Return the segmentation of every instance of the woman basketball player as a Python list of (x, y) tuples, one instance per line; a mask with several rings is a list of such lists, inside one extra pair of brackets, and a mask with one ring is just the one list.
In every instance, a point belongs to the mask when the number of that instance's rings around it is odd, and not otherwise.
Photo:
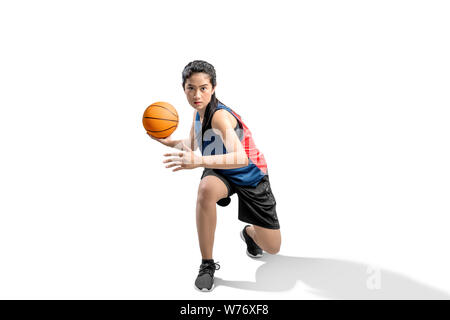
[[(214, 67), (205, 61), (195, 60), (186, 65), (182, 73), (182, 85), (189, 103), (194, 109), (193, 122), (189, 138), (182, 140), (173, 140), (169, 137), (164, 139), (151, 138), (167, 146), (182, 150), (182, 152), (168, 153), (163, 156), (173, 156), (164, 160), (167, 168), (175, 167), (174, 171), (204, 167), (198, 190), (196, 209), (196, 222), (202, 261), (195, 285), (201, 291), (211, 291), (214, 286), (214, 272), (221, 267), (213, 259), (213, 247), (216, 224), (216, 203), (221, 206), (227, 206), (230, 202), (230, 196), (236, 193), (239, 200), (238, 220), (249, 223), (239, 234), (247, 246), (247, 255), (253, 258), (261, 257), (264, 250), (273, 255), (279, 251), (281, 243), (280, 227), (276, 211), (276, 202), (271, 190), (266, 162), (264, 156), (255, 146), (251, 133), (238, 114), (218, 100), (215, 95), (216, 75)], [(201, 147), (202, 157), (192, 152)]]

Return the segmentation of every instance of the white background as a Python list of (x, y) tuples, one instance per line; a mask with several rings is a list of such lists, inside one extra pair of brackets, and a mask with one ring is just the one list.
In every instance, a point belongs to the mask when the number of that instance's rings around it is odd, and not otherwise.
[[(449, 163), (450, 9), (447, 1), (2, 1), (0, 5), (0, 153), (0, 299), (213, 299), (450, 298), (448, 243), (450, 175)], [(256, 261), (247, 257), (239, 233), (245, 224), (237, 220), (237, 197), (228, 208), (219, 207), (214, 257), (222, 266), (216, 273), (217, 288), (211, 293), (198, 293), (193, 286), (200, 260), (195, 221), (196, 193), (202, 169), (173, 172), (162, 165), (163, 153), (170, 149), (149, 138), (142, 126), (142, 113), (151, 102), (166, 101), (177, 107), (181, 122), (173, 137), (185, 139), (190, 129), (192, 113), (181, 86), (181, 73), (186, 63), (199, 58), (214, 64), (217, 72), (217, 97), (240, 114), (267, 160), (284, 243), (279, 254)]]

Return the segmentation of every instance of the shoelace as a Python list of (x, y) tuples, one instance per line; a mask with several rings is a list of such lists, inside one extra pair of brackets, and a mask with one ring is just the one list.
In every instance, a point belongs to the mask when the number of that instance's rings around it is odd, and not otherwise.
[(213, 263), (207, 264), (203, 265), (203, 264), (200, 266), (199, 275), (204, 275), (202, 274), (208, 273), (212, 276), (214, 271), (217, 270), (221, 269), (220, 268), (219, 262), (215, 262)]

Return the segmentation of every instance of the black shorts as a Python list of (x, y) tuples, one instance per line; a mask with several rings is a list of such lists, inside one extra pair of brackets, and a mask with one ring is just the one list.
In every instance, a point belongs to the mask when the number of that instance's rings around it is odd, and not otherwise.
[[(213, 169), (209, 168), (205, 168), (201, 177), (201, 179), (209, 175), (214, 175), (223, 181), (228, 190), (228, 198), (235, 193), (238, 195), (239, 203), (238, 219), (241, 221), (265, 228), (274, 229), (279, 229), (280, 227), (276, 211), (276, 201), (271, 190), (269, 179), (269, 175), (265, 175), (261, 180), (256, 187), (248, 186), (243, 186), (235, 184)], [(227, 205), (229, 201), (222, 202), (227, 198), (223, 198), (217, 203), (220, 205)]]

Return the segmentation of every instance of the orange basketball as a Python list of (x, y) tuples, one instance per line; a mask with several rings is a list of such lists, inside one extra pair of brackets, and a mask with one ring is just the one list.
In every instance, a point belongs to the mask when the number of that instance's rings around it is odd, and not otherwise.
[(176, 129), (178, 125), (178, 114), (175, 108), (170, 104), (166, 102), (156, 102), (148, 106), (144, 112), (143, 117), (143, 125), (149, 134), (156, 138), (165, 138), (171, 135)]

